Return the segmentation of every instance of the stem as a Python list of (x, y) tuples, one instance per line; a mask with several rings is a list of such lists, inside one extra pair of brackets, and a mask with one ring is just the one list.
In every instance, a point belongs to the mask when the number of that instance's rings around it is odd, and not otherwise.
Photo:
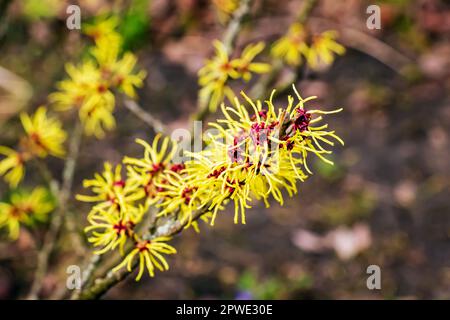
[(224, 33), (222, 40), (223, 43), (227, 49), (230, 55), (238, 34), (244, 17), (246, 16), (250, 9), (251, 0), (241, 0), (240, 6), (237, 8)]
[(64, 167), (61, 190), (59, 191), (58, 198), (58, 207), (53, 217), (48, 231), (45, 236), (43, 245), (38, 255), (37, 267), (35, 273), (33, 282), (29, 293), (26, 299), (37, 299), (43, 283), (43, 279), (47, 271), (50, 256), (55, 247), (56, 242), (58, 238), (60, 230), (63, 224), (65, 214), (67, 210), (68, 201), (70, 197), (75, 169), (82, 137), (82, 129), (81, 124), (77, 122), (73, 132), (69, 148), (69, 154)]

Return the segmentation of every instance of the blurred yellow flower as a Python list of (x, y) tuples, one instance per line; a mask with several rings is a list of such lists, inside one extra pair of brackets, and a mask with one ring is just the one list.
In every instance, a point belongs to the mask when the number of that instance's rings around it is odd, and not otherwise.
[(226, 48), (224, 44), (218, 40), (214, 40), (213, 45), (215, 49), (215, 55), (213, 58), (206, 61), (205, 66), (200, 69), (198, 73), (199, 77), (199, 83), (201, 86), (205, 86), (214, 81), (220, 81), (224, 82), (230, 77), (235, 79), (239, 77), (239, 74), (232, 65)]
[(232, 67), (235, 68), (239, 75), (243, 80), (247, 82), (251, 79), (252, 73), (263, 74), (269, 72), (271, 68), (270, 64), (264, 63), (253, 62), (253, 59), (264, 50), (265, 46), (264, 42), (259, 42), (254, 44), (250, 44), (246, 46), (239, 58), (235, 59), (231, 62)]
[(136, 73), (133, 73), (137, 62), (137, 57), (133, 54), (128, 52), (123, 55), (123, 57), (119, 60), (112, 66), (112, 70), (113, 76), (111, 81), (113, 85), (118, 87), (124, 94), (133, 99), (137, 97), (136, 93), (135, 88), (141, 88), (143, 85), (143, 81), (146, 76), (146, 73), (143, 69)]
[(8, 202), (0, 202), (0, 228), (8, 228), (9, 237), (14, 240), (18, 238), (21, 224), (31, 226), (36, 222), (42, 222), (46, 220), (49, 212), (51, 212), (54, 208), (54, 204), (51, 200), (48, 191), (42, 187), (36, 187), (31, 193), (20, 191), (22, 192), (17, 191), (12, 194)]
[(189, 181), (184, 179), (181, 175), (168, 169), (166, 172), (166, 180), (161, 183), (157, 184), (158, 190), (157, 198), (162, 200), (157, 206), (162, 209), (158, 214), (158, 216), (163, 216), (172, 213), (180, 215), (178, 218), (181, 223), (187, 222), (186, 228), (190, 226), (192, 219), (192, 214), (201, 204), (201, 197), (199, 198), (198, 188), (195, 183), (189, 183)]
[(96, 43), (103, 40), (109, 41), (113, 43), (117, 43), (120, 47), (122, 44), (122, 39), (120, 35), (116, 30), (119, 24), (119, 20), (117, 16), (112, 16), (108, 18), (102, 18), (98, 19), (91, 24), (83, 24), (83, 32), (90, 37), (93, 38)]
[(171, 164), (172, 159), (177, 149), (177, 145), (167, 137), (163, 139), (160, 146), (161, 136), (159, 133), (154, 139), (152, 145), (149, 144), (143, 140), (139, 139), (136, 140), (137, 143), (144, 147), (144, 157), (139, 159), (130, 157), (125, 157), (123, 162), (127, 167), (128, 180), (132, 183), (141, 186), (145, 192), (147, 205), (154, 203), (159, 189), (158, 184), (163, 182), (166, 178), (164, 171), (168, 169), (175, 169), (179, 170), (175, 164)]
[(281, 38), (274, 43), (271, 49), (271, 55), (276, 58), (282, 59), (289, 65), (293, 66), (297, 66), (301, 65), (302, 61), (302, 55), (307, 57), (308, 53), (308, 47), (306, 43), (307, 38), (307, 34), (302, 24), (297, 23), (293, 23), (290, 27), (286, 35)]
[(4, 176), (4, 180), (13, 188), (17, 187), (17, 186), (22, 180), (24, 176), (25, 172), (25, 168), (24, 164), (30, 157), (30, 155), (25, 153), (21, 153), (9, 148), (4, 146), (0, 146), (0, 155), (7, 156), (2, 160), (0, 162), (0, 176)]
[(103, 138), (105, 135), (105, 131), (113, 130), (117, 124), (113, 115), (115, 100), (114, 94), (110, 91), (106, 89), (102, 89), (100, 86), (97, 92), (89, 96), (83, 106), (79, 111), (79, 117), (84, 126), (85, 135), (91, 136), (93, 135), (99, 139)]
[(20, 145), (20, 152), (4, 146), (0, 146), (0, 155), (5, 155), (4, 159), (0, 161), (0, 176), (4, 176), (5, 181), (8, 182), (11, 187), (15, 188), (23, 178), (25, 173), (25, 162), (35, 157), (39, 157), (44, 158), (50, 155), (57, 157), (63, 157), (66, 153), (63, 145), (67, 136), (66, 132), (63, 130), (61, 122), (56, 118), (47, 116), (47, 109), (44, 107), (39, 107), (37, 111), (31, 116), (25, 113), (21, 113), (20, 117), (26, 135), (21, 138)]
[(73, 108), (80, 109), (85, 103), (86, 98), (90, 96), (91, 92), (96, 88), (96, 85), (101, 77), (98, 68), (90, 61), (89, 61), (76, 66), (70, 63), (65, 64), (65, 68), (69, 78), (58, 82), (56, 88), (59, 90), (49, 95), (49, 101), (53, 104), (53, 108), (58, 111), (65, 111)]

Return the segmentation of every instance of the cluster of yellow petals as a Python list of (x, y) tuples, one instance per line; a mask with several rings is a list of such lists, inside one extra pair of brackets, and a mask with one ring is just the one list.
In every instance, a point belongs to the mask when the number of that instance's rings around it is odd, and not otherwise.
[(67, 133), (63, 130), (61, 122), (56, 117), (48, 116), (46, 107), (40, 106), (34, 114), (30, 116), (26, 113), (21, 113), (20, 117), (23, 128), (25, 132), (20, 141), (16, 150), (5, 146), (0, 146), (0, 155), (5, 156), (0, 162), (0, 174), (11, 187), (15, 188), (22, 180), (25, 174), (25, 163), (30, 160), (37, 157), (41, 158), (45, 158), (49, 155), (62, 158), (65, 154), (64, 143), (67, 137)]
[(260, 101), (252, 101), (243, 91), (244, 104), (235, 97), (233, 108), (222, 104), (223, 118), (211, 123), (208, 135), (204, 140), (205, 148), (198, 152), (184, 151), (184, 162), (174, 156), (180, 152), (178, 144), (158, 134), (151, 144), (141, 139), (136, 140), (144, 149), (142, 158), (125, 157), (122, 162), (126, 168), (124, 177), (121, 164), (115, 167), (107, 163), (103, 172), (84, 182), (84, 186), (92, 191), (93, 195), (77, 195), (78, 200), (95, 203), (88, 217), (90, 224), (85, 230), (90, 234), (89, 241), (98, 248), (97, 253), (101, 254), (117, 248), (122, 249), (128, 241), (134, 245), (115, 270), (125, 266), (131, 270), (134, 263), (139, 263), (138, 280), (146, 268), (152, 277), (155, 269), (166, 270), (168, 266), (163, 254), (175, 254), (175, 249), (165, 243), (169, 238), (146, 239), (139, 227), (153, 208), (157, 210), (156, 219), (164, 217), (183, 224), (186, 228), (191, 226), (198, 230), (197, 216), (200, 212), (203, 220), (213, 226), (216, 216), (231, 202), (235, 206), (234, 223), (246, 223), (246, 211), (260, 199), (268, 206), (274, 201), (283, 205), (285, 195), (292, 196), (297, 193), (297, 184), (306, 180), (311, 171), (307, 164), (311, 154), (332, 165), (332, 161), (325, 157), (332, 152), (326, 146), (333, 146), (335, 142), (344, 143), (327, 124), (320, 124), (324, 115), (341, 111), (341, 109), (331, 111), (309, 110), (305, 105), (316, 97), (302, 98), (294, 87), (295, 97), (289, 96), (285, 106), (276, 108), (273, 100), (274, 92), (264, 104)]
[(9, 236), (12, 240), (18, 239), (21, 225), (31, 226), (37, 222), (42, 222), (46, 220), (48, 215), (54, 208), (54, 204), (49, 194), (45, 188), (41, 187), (38, 187), (30, 192), (24, 191), (16, 191), (11, 194), (8, 201), (0, 202), (0, 228), (7, 228)]
[(146, 75), (145, 71), (135, 72), (137, 60), (136, 56), (129, 52), (122, 53), (122, 36), (114, 30), (118, 23), (117, 19), (111, 18), (85, 27), (85, 33), (94, 38), (95, 44), (90, 50), (90, 57), (76, 65), (70, 63), (66, 64), (67, 79), (60, 81), (57, 85), (57, 91), (51, 94), (49, 98), (56, 110), (62, 111), (72, 109), (77, 109), (87, 135), (93, 135), (99, 138), (104, 137), (105, 131), (112, 130), (116, 124), (113, 114), (116, 102), (115, 92), (122, 92), (130, 98), (136, 98), (135, 88), (143, 87), (143, 80)]
[(290, 66), (300, 66), (303, 62), (304, 58), (309, 67), (316, 69), (323, 65), (331, 65), (334, 60), (334, 55), (342, 55), (346, 52), (343, 46), (336, 42), (337, 32), (329, 30), (316, 35), (311, 35), (302, 24), (294, 23), (289, 29), (285, 36), (282, 37), (274, 43), (271, 49), (271, 53), (273, 57), (281, 59)]

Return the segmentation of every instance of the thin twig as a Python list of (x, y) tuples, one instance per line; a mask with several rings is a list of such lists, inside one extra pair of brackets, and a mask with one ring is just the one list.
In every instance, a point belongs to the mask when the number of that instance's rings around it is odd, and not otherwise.
[(155, 132), (160, 133), (164, 133), (165, 131), (165, 127), (162, 122), (146, 111), (140, 106), (138, 104), (136, 101), (126, 98), (123, 99), (124, 103), (124, 106), (129, 110), (136, 116), (145, 123), (149, 126), (154, 129)]
[(68, 201), (70, 197), (75, 169), (82, 137), (82, 129), (81, 124), (77, 122), (73, 132), (69, 148), (69, 154), (64, 167), (61, 190), (59, 191), (58, 198), (58, 207), (51, 221), (50, 227), (45, 236), (43, 245), (38, 255), (38, 260), (33, 282), (29, 293), (26, 299), (37, 299), (43, 284), (43, 280), (47, 272), (50, 256), (54, 248), (61, 228), (63, 224), (64, 218), (68, 205)]
[[(80, 256), (84, 255), (86, 250), (80, 235), (76, 227), (76, 223), (72, 212), (68, 211), (65, 217), (65, 224), (69, 234), (74, 248), (76, 253)], [(39, 159), (35, 159), (35, 163), (37, 167), (39, 172), (42, 176), (49, 188), (53, 196), (58, 197), (60, 191), (58, 181), (54, 177), (46, 162), (42, 161)]]
[(222, 41), (229, 54), (232, 54), (232, 49), (239, 33), (242, 23), (243, 19), (248, 13), (250, 9), (251, 0), (241, 0), (239, 7), (235, 11), (232, 18), (228, 24), (223, 36)]

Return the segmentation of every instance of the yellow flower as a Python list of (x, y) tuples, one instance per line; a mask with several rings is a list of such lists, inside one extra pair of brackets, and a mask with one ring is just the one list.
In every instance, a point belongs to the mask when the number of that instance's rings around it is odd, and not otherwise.
[(17, 239), (19, 235), (20, 225), (23, 224), (30, 226), (34, 224), (34, 222), (42, 222), (46, 220), (48, 213), (54, 209), (54, 203), (50, 200), (49, 195), (46, 189), (41, 187), (36, 187), (31, 193), (25, 192), (14, 192), (10, 197), (9, 202), (0, 202), (0, 228), (6, 227), (8, 229), (9, 237), (12, 239)]
[(78, 109), (80, 119), (84, 126), (85, 133), (88, 135), (94, 135), (98, 138), (102, 138), (106, 130), (112, 130), (115, 126), (115, 120), (112, 113), (115, 107), (115, 99), (114, 95), (111, 91), (109, 82), (104, 79), (99, 69), (91, 62), (87, 62), (77, 66), (70, 64), (66, 64), (66, 70), (70, 78), (59, 82), (57, 86), (58, 91), (49, 95), (49, 99), (55, 105), (55, 109), (59, 111), (68, 110), (74, 108)]
[(200, 190), (199, 189), (195, 182), (191, 183), (183, 178), (180, 174), (166, 169), (165, 174), (165, 181), (156, 185), (158, 188), (157, 199), (161, 199), (161, 203), (156, 206), (163, 209), (158, 214), (158, 216), (163, 216), (172, 213), (179, 214), (179, 221), (183, 223), (187, 222), (186, 228), (190, 226), (192, 221), (192, 213), (201, 206), (201, 191), (205, 192), (204, 188)]
[(104, 165), (104, 170), (102, 174), (95, 174), (94, 179), (87, 179), (83, 181), (83, 186), (86, 188), (90, 188), (95, 195), (77, 195), (75, 199), (85, 202), (99, 202), (93, 208), (90, 214), (94, 214), (98, 211), (105, 210), (110, 214), (118, 211), (118, 212), (136, 215), (138, 211), (134, 205), (135, 202), (141, 199), (145, 196), (144, 190), (140, 189), (138, 185), (128, 180), (123, 180), (121, 173), (122, 167), (121, 165), (117, 165), (114, 170), (111, 164), (107, 162)]
[(345, 48), (336, 42), (337, 32), (333, 31), (326, 31), (317, 35), (312, 35), (305, 30), (304, 26), (298, 23), (293, 23), (289, 29), (286, 35), (275, 42), (271, 50), (271, 55), (276, 58), (282, 59), (286, 64), (293, 66), (300, 66), (302, 62), (302, 55), (306, 59), (308, 66), (316, 70), (320, 65), (331, 65), (334, 60), (334, 54), (343, 55), (345, 52)]
[(106, 131), (114, 129), (116, 124), (113, 114), (115, 107), (115, 90), (121, 91), (126, 95), (132, 98), (136, 97), (135, 88), (143, 87), (143, 80), (146, 75), (145, 71), (135, 72), (137, 58), (131, 53), (122, 54), (122, 38), (115, 30), (119, 21), (114, 17), (85, 27), (85, 32), (95, 39), (95, 46), (90, 50), (92, 57), (87, 59), (77, 66), (70, 64), (65, 65), (69, 79), (60, 81), (57, 86), (58, 91), (49, 95), (49, 100), (54, 104), (56, 109), (61, 111), (76, 108), (87, 135), (93, 135), (100, 139), (104, 137)]
[(119, 24), (119, 20), (116, 15), (105, 19), (99, 19), (91, 24), (87, 24), (83, 25), (83, 32), (87, 35), (91, 37), (97, 42), (105, 40), (114, 43), (118, 43), (120, 47), (122, 43), (121, 35), (117, 33), (116, 29)]
[(228, 80), (241, 78), (245, 81), (249, 81), (251, 77), (252, 73), (267, 73), (270, 69), (270, 65), (263, 63), (256, 63), (252, 61), (264, 48), (264, 43), (250, 44), (243, 51), (241, 57), (230, 60), (227, 50), (224, 44), (216, 39), (213, 43), (215, 50), (215, 56), (211, 59), (206, 61), (205, 66), (199, 70), (199, 85), (202, 87), (199, 94), (199, 98), (203, 106), (207, 104), (210, 110), (214, 112), (219, 104), (223, 101), (226, 96), (231, 102), (234, 97), (234, 93), (228, 85)]
[(114, 273), (125, 266), (131, 272), (133, 263), (136, 256), (139, 258), (139, 271), (136, 278), (136, 281), (140, 280), (146, 268), (151, 278), (154, 276), (155, 267), (161, 271), (169, 270), (169, 266), (165, 258), (162, 254), (176, 254), (176, 249), (164, 242), (171, 240), (171, 237), (158, 237), (153, 239), (139, 241), (135, 244), (135, 248), (130, 252), (120, 264), (113, 269)]
[(69, 63), (64, 66), (69, 77), (70, 78), (61, 81), (57, 83), (57, 87), (58, 91), (49, 95), (49, 99), (55, 109), (59, 111), (65, 111), (73, 108), (80, 109), (85, 104), (86, 100), (97, 87), (101, 77), (99, 69), (90, 61), (89, 61), (76, 66)]
[(307, 38), (307, 34), (303, 26), (298, 23), (294, 23), (289, 29), (286, 35), (281, 38), (274, 43), (272, 47), (271, 52), (272, 56), (283, 60), (289, 65), (293, 66), (297, 66), (301, 65), (302, 61), (302, 55), (307, 57), (308, 53), (308, 47), (306, 43)]
[(144, 212), (143, 207), (139, 207), (139, 215), (132, 215), (119, 211), (111, 212), (105, 211), (101, 209), (88, 216), (88, 220), (91, 225), (85, 228), (85, 233), (92, 233), (88, 240), (90, 242), (96, 247), (103, 247), (93, 253), (97, 254), (103, 254), (110, 250), (114, 250), (117, 246), (123, 253), (123, 248), (127, 240), (134, 236), (134, 228), (140, 221)]
[(308, 178), (303, 169), (311, 173), (306, 163), (308, 154), (313, 153), (326, 162), (332, 163), (323, 156), (331, 152), (323, 147), (322, 143), (334, 145), (332, 139), (343, 142), (334, 132), (325, 130), (328, 125), (314, 126), (322, 117), (312, 118), (316, 114), (338, 113), (341, 109), (329, 112), (317, 110), (305, 111), (304, 104), (316, 97), (303, 99), (294, 88), (299, 102), (294, 103), (294, 98), (289, 97), (287, 107), (276, 110), (272, 100), (273, 94), (266, 103), (266, 107), (259, 101), (254, 102), (242, 92), (242, 94), (252, 109), (252, 114), (235, 98), (235, 108), (222, 106), (222, 110), (225, 117), (210, 125), (219, 133), (210, 136), (208, 148), (199, 153), (188, 153), (194, 159), (186, 163), (185, 174), (190, 185), (196, 185), (196, 196), (199, 200), (198, 208), (204, 207), (213, 212), (211, 223), (213, 225), (217, 213), (231, 200), (235, 205), (234, 223), (245, 222), (245, 210), (251, 207), (252, 198), (261, 199), (269, 206), (269, 196), (283, 205), (283, 189), (290, 197), (297, 192), (296, 183)]
[[(342, 108), (330, 111), (314, 110), (305, 110), (305, 103), (317, 98), (314, 96), (303, 99), (293, 85), (293, 89), (299, 101), (295, 106), (291, 102), (286, 110), (289, 114), (290, 122), (286, 129), (283, 144), (285, 147), (291, 149), (291, 155), (303, 156), (303, 164), (307, 172), (312, 173), (308, 167), (306, 161), (308, 153), (313, 153), (326, 163), (333, 165), (333, 162), (326, 158), (324, 155), (333, 153), (331, 151), (324, 148), (323, 143), (334, 147), (334, 139), (344, 146), (344, 141), (332, 131), (327, 131), (328, 124), (316, 126), (314, 125), (323, 120), (322, 115), (334, 114), (342, 111)], [(313, 116), (318, 115), (317, 118)]]
[(146, 72), (142, 70), (135, 74), (132, 72), (135, 68), (137, 61), (136, 56), (129, 52), (124, 54), (122, 58), (115, 63), (112, 68), (114, 76), (112, 80), (113, 85), (117, 86), (126, 95), (131, 98), (136, 98), (135, 88), (141, 88), (143, 85), (143, 80), (146, 76)]
[[(92, 55), (95, 59), (97, 63), (101, 68), (99, 69), (108, 68), (116, 62), (121, 52), (121, 39), (119, 38), (112, 40), (104, 37), (97, 40), (95, 45), (90, 51)], [(107, 77), (109, 74), (103, 74)]]
[(17, 187), (17, 186), (22, 180), (24, 176), (25, 172), (25, 168), (24, 164), (30, 157), (30, 155), (25, 153), (21, 153), (9, 148), (4, 146), (0, 146), (0, 154), (7, 156), (2, 160), (0, 162), (0, 175), (4, 176), (5, 181), (13, 188)]
[(198, 73), (199, 77), (199, 85), (204, 86), (215, 81), (226, 81), (229, 77), (234, 78), (238, 78), (239, 74), (232, 65), (226, 48), (224, 44), (218, 40), (214, 40), (213, 45), (215, 49), (215, 56), (211, 59), (206, 61), (205, 66), (201, 68)]
[(162, 141), (161, 145), (159, 146), (161, 135), (157, 134), (154, 139), (152, 145), (138, 138), (136, 142), (144, 147), (144, 157), (140, 159), (129, 157), (124, 158), (123, 163), (127, 166), (128, 180), (132, 183), (139, 185), (145, 192), (146, 197), (149, 204), (153, 203), (159, 189), (157, 185), (163, 183), (166, 178), (164, 172), (166, 169), (177, 171), (181, 170), (184, 166), (170, 163), (177, 149), (177, 145), (172, 141), (172, 146), (169, 150), (170, 139), (166, 137)]
[(101, 75), (103, 80), (107, 81), (109, 86), (117, 87), (127, 95), (132, 98), (136, 98), (135, 88), (143, 87), (143, 80), (146, 76), (146, 72), (142, 70), (137, 73), (133, 73), (136, 66), (137, 60), (136, 56), (130, 52), (126, 52), (122, 57), (119, 56), (121, 48), (119, 43), (112, 42), (106, 38), (101, 40), (97, 41), (96, 45), (92, 50), (92, 54), (95, 58), (99, 66)]
[(333, 31), (327, 31), (313, 37), (312, 43), (309, 48), (307, 57), (308, 65), (313, 69), (317, 69), (321, 64), (330, 65), (334, 62), (334, 54), (341, 55), (345, 54), (345, 49), (342, 45), (338, 44), (335, 40), (337, 36), (337, 32)]
[(251, 72), (261, 74), (269, 72), (271, 68), (269, 64), (263, 63), (253, 62), (253, 59), (264, 50), (265, 46), (264, 42), (259, 42), (255, 44), (250, 44), (246, 46), (239, 58), (232, 60), (231, 64), (236, 70), (241, 78), (246, 82), (250, 80), (253, 73)]
[(223, 210), (225, 205), (230, 201), (234, 201), (235, 207), (234, 223), (238, 223), (240, 215), (243, 224), (245, 224), (245, 208), (250, 208), (248, 203), (251, 201), (247, 182), (253, 178), (246, 168), (248, 164), (242, 163), (238, 163), (233, 160), (233, 151), (227, 145), (213, 140), (210, 149), (192, 155), (194, 159), (186, 163), (186, 173), (190, 179), (189, 181), (190, 185), (195, 185), (197, 189), (195, 194), (198, 204), (196, 209), (201, 209), (211, 211), (212, 215), (210, 223), (214, 225), (215, 219), (219, 210)]
[(219, 20), (223, 23), (225, 23), (238, 7), (239, 5), (239, 0), (212, 0), (215, 5), (218, 11)]
[(199, 99), (201, 105), (207, 105), (211, 112), (215, 112), (219, 104), (223, 101), (225, 97), (231, 101), (235, 97), (233, 90), (229, 86), (224, 83), (227, 81), (213, 81), (201, 88), (199, 92)]
[(122, 180), (120, 165), (114, 171), (108, 163), (102, 175), (96, 175), (94, 179), (84, 181), (85, 187), (91, 188), (95, 196), (78, 196), (79, 201), (98, 202), (89, 215), (90, 226), (85, 231), (92, 231), (91, 242), (100, 248), (98, 254), (117, 248), (122, 248), (127, 240), (134, 240), (135, 247), (114, 270), (116, 271), (125, 266), (130, 270), (138, 263), (139, 269), (137, 280), (141, 278), (146, 268), (152, 277), (155, 269), (168, 270), (168, 265), (161, 253), (175, 253), (175, 249), (163, 242), (170, 238), (162, 237), (149, 241), (147, 236), (142, 237), (133, 229), (151, 205), (159, 210), (155, 217), (165, 216), (169, 219), (198, 231), (198, 221), (193, 221), (194, 213), (199, 213), (202, 220), (213, 225), (218, 212), (224, 210), (228, 203), (234, 203), (234, 222), (246, 223), (246, 210), (252, 206), (254, 200), (263, 200), (268, 207), (272, 199), (283, 205), (285, 194), (291, 197), (297, 193), (297, 183), (305, 181), (311, 172), (307, 165), (308, 156), (315, 155), (325, 162), (332, 164), (325, 156), (332, 152), (325, 147), (334, 145), (335, 141), (344, 142), (326, 125), (319, 124), (323, 115), (339, 112), (343, 109), (331, 111), (310, 110), (305, 105), (316, 97), (302, 98), (294, 87), (296, 98), (288, 96), (288, 103), (277, 109), (273, 102), (275, 90), (266, 102), (254, 101), (242, 92), (246, 105), (235, 98), (233, 107), (221, 105), (224, 117), (210, 124), (213, 130), (209, 130), (205, 139), (206, 148), (198, 152), (185, 152), (184, 156), (192, 158), (181, 163), (174, 163), (177, 145), (168, 138), (161, 139), (160, 135), (156, 136), (152, 144), (137, 140), (144, 148), (143, 158), (124, 157), (123, 163), (127, 168), (127, 179)]
[(88, 97), (85, 103), (79, 111), (79, 117), (84, 126), (85, 133), (89, 136), (93, 135), (101, 140), (105, 135), (105, 131), (113, 130), (117, 124), (113, 115), (113, 111), (115, 102), (115, 98), (111, 91), (107, 90), (106, 87), (99, 86), (98, 91)]
[(23, 113), (20, 116), (23, 127), (27, 135), (27, 138), (24, 142), (25, 146), (29, 152), (40, 157), (45, 157), (48, 155), (52, 155), (58, 157), (63, 157), (65, 154), (63, 144), (67, 136), (66, 132), (62, 128), (62, 123), (56, 118), (46, 116), (47, 109), (44, 107), (39, 107), (33, 116)]
[(16, 151), (7, 147), (0, 146), (0, 155), (5, 155), (4, 159), (0, 161), (0, 176), (4, 176), (5, 181), (14, 189), (21, 182), (25, 174), (25, 162), (35, 157), (39, 157), (44, 158), (50, 155), (62, 158), (65, 154), (65, 150), (63, 145), (66, 139), (67, 134), (63, 129), (60, 121), (56, 118), (47, 116), (47, 109), (44, 107), (39, 107), (35, 114), (31, 116), (25, 113), (21, 113), (20, 117), (26, 135), (21, 140), (20, 151)]

